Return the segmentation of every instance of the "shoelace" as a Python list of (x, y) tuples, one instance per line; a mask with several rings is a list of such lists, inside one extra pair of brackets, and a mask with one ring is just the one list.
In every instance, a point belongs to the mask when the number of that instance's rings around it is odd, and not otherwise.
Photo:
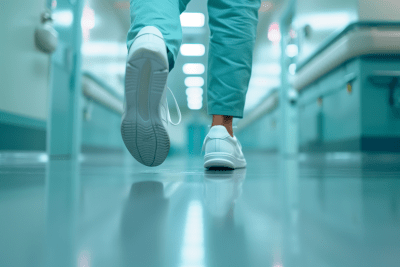
[(175, 103), (179, 118), (178, 122), (176, 123), (172, 122), (172, 119), (171, 119), (169, 110), (168, 105), (168, 101), (167, 103), (168, 119), (171, 124), (175, 126), (179, 125), (181, 121), (181, 114), (178, 103), (177, 102), (172, 91), (169, 87), (167, 87), (173, 98)]

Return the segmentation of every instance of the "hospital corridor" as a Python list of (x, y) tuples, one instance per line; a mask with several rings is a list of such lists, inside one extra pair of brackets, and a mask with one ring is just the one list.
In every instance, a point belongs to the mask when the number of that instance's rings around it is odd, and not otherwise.
[(0, 153), (0, 267), (331, 267), (400, 267), (400, 1), (396, 0), (130, 0), (1, 0), (0, 5)]

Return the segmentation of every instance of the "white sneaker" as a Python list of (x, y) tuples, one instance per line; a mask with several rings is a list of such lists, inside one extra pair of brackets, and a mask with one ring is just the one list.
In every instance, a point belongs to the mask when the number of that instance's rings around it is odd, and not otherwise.
[(203, 146), (203, 150), (205, 150), (204, 163), (204, 168), (219, 167), (224, 167), (233, 169), (246, 167), (246, 161), (243, 154), (241, 145), (236, 136), (232, 137), (230, 135), (224, 126), (213, 126), (210, 130), (204, 141)]
[(174, 96), (175, 102), (179, 116), (179, 123), (173, 123), (170, 118), (166, 96), (167, 86), (167, 79), (169, 72), (167, 53), (166, 46), (162, 34), (156, 27), (150, 26), (145, 26), (137, 35), (129, 51), (126, 67), (124, 111), (121, 124), (121, 134), (126, 147), (135, 159), (146, 166), (157, 166), (164, 162), (168, 154), (170, 147), (170, 141), (167, 129), (168, 121), (175, 125), (179, 124), (181, 119), (180, 111)]

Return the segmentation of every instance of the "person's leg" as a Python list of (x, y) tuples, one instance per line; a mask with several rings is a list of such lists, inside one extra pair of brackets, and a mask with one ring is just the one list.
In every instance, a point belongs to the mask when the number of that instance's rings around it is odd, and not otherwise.
[(168, 117), (168, 107), (166, 98), (168, 74), (173, 67), (178, 54), (182, 36), (182, 31), (180, 23), (180, 13), (184, 11), (189, 0), (131, 0), (131, 26), (127, 38), (128, 54), (126, 67), (124, 109), (121, 121), (121, 133), (122, 139), (127, 149), (136, 160), (146, 166), (158, 166), (164, 162), (170, 149), (170, 140), (168, 130), (168, 122), (172, 123)]
[(213, 125), (224, 125), (232, 136), (232, 117), (242, 118), (246, 95), (251, 74), (252, 60), (253, 50), (255, 42), (258, 19), (258, 11), (261, 3), (260, 0), (208, 0), (208, 7), (210, 32), (211, 32), (209, 48), (207, 87), (208, 114), (213, 115)]
[(230, 135), (233, 137), (233, 131), (232, 126), (233, 116), (215, 115), (214, 114), (212, 120), (212, 124), (211, 126), (221, 125), (225, 126), (225, 127)]
[(146, 26), (156, 26), (162, 33), (167, 46), (167, 50), (169, 65), (169, 72), (173, 69), (180, 47), (182, 38), (182, 31), (180, 21), (180, 15), (185, 9), (190, 0), (130, 0), (130, 5), (131, 25), (127, 37), (127, 43), (128, 51), (136, 36), (141, 29)]

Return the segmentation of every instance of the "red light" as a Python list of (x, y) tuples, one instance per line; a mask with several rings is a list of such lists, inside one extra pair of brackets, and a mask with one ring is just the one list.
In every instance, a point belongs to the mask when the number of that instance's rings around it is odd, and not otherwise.
[(281, 35), (279, 25), (278, 23), (272, 23), (269, 28), (268, 33), (268, 39), (275, 44), (280, 42), (281, 38)]

